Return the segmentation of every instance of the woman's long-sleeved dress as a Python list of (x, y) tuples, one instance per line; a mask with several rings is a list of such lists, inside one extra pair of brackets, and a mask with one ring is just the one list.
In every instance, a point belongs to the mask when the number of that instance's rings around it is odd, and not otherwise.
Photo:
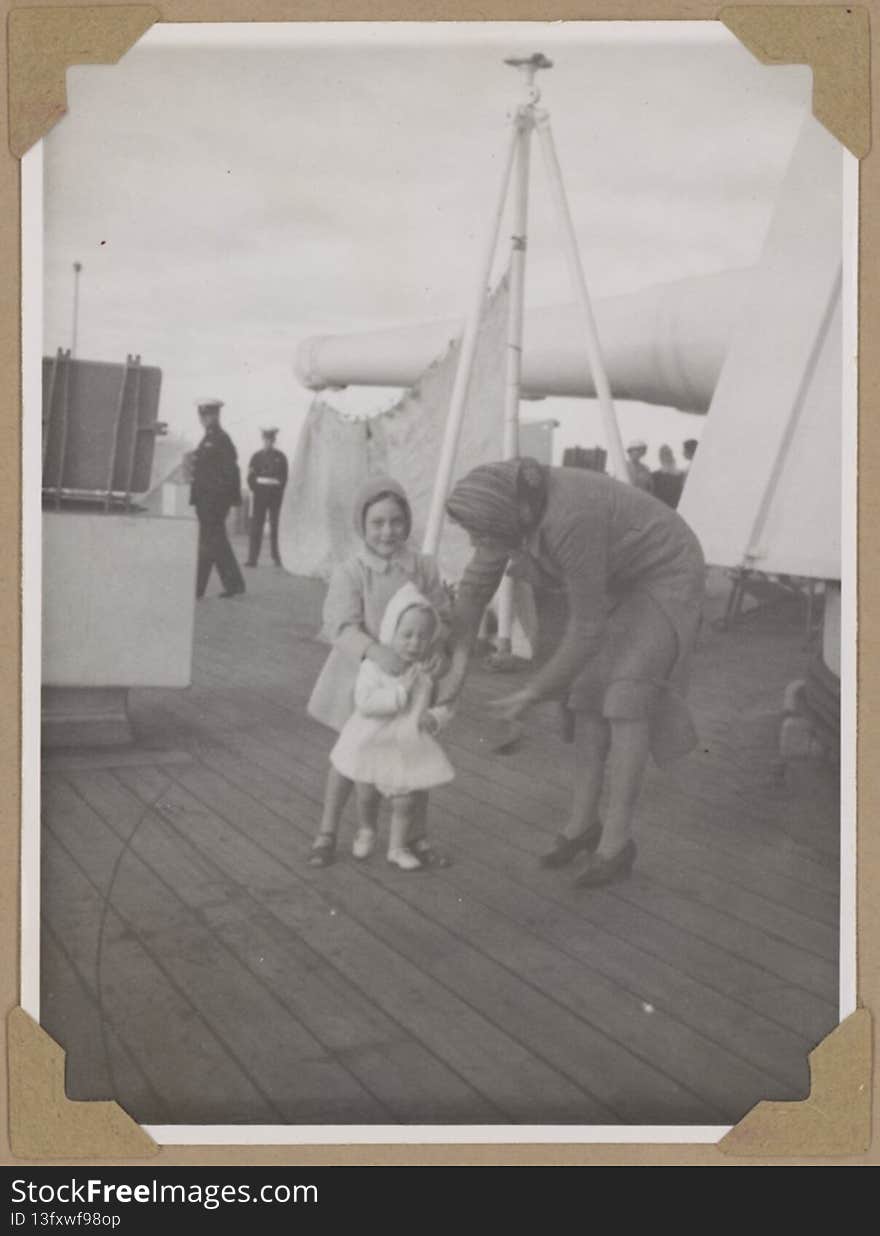
[[(549, 468), (545, 512), (521, 552), (511, 555), (500, 548), (478, 547), (458, 588), (454, 624), (458, 634), (473, 634), (508, 565), (511, 574), (527, 578), (538, 594), (543, 643), (556, 646), (530, 684), (540, 698), (564, 698), (575, 711), (596, 711), (608, 718), (649, 717), (652, 722), (652, 749), (659, 764), (693, 747), (696, 737), (683, 697), (689, 660), (700, 620), (706, 568), (697, 537), (677, 513), (641, 490), (600, 474), (581, 469)], [(548, 641), (546, 627), (557, 627)]]

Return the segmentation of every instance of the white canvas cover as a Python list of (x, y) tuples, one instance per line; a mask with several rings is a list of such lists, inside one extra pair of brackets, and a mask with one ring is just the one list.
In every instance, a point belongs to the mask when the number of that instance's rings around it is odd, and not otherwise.
[[(406, 487), (415, 517), (411, 543), (417, 548), (421, 545), (460, 349), (458, 341), (426, 371), (419, 383), (405, 392), (391, 409), (364, 420), (346, 419), (322, 399), (314, 400), (296, 447), (281, 520), (281, 551), (286, 568), (295, 573), (326, 578), (333, 567), (354, 545), (350, 498), (361, 481), (373, 473), (389, 473)], [(501, 457), (502, 440), (504, 353), (508, 299), (506, 279), (489, 299), (479, 337), (452, 482), (475, 465)], [(438, 556), (444, 578), (457, 580), (471, 552), (465, 533), (446, 524)]]
[(346, 556), (353, 542), (351, 497), (363, 479), (377, 469), (370, 466), (368, 421), (345, 418), (330, 405), (316, 398), (309, 409), (294, 452), (282, 511), (279, 536), (282, 559), (289, 572), (327, 579), (334, 564)]

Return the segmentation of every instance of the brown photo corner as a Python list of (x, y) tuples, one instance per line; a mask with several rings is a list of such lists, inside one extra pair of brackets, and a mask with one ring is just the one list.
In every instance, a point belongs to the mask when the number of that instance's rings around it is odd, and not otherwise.
[[(760, 1102), (716, 1146), (604, 1145), (485, 1145), (160, 1147), (115, 1102), (72, 1102), (64, 1092), (64, 1051), (18, 1006), (19, 727), (6, 725), (3, 737), (5, 896), (2, 972), (6, 1000), (7, 1112), (5, 1160), (37, 1164), (54, 1160), (173, 1164), (457, 1164), (678, 1164), (728, 1166), (775, 1160), (828, 1159), (871, 1162), (872, 1037), (871, 1003), (876, 995), (880, 853), (861, 827), (858, 840), (859, 1008), (810, 1052), (811, 1092), (802, 1102)], [(867, 229), (867, 209), (877, 175), (870, 149), (870, 17), (869, 7), (778, 5), (717, 6), (697, 1), (663, 4), (653, 0), (611, 0), (603, 4), (497, 0), (480, 8), (479, 19), (532, 20), (721, 20), (763, 64), (809, 64), (813, 74), (813, 110), (816, 117), (861, 161), (860, 338), (866, 340), (877, 318), (876, 287), (864, 285), (876, 242)], [(269, 0), (219, 0), (211, 5), (175, 0), (160, 6), (109, 5), (6, 7), (8, 144), (2, 181), (4, 267), (18, 269), (18, 160), (66, 112), (65, 71), (70, 64), (114, 64), (156, 21), (298, 21), (362, 19), (362, 10), (344, 0), (292, 4)], [(19, 280), (8, 279), (0, 325), (0, 371), (4, 372), (0, 493), (3, 501), (10, 578), (19, 565), (10, 542), (20, 534), (20, 416)], [(867, 541), (870, 496), (860, 493), (859, 591), (860, 665), (859, 749), (870, 749), (874, 684), (865, 677), (873, 633), (870, 583), (873, 547)], [(386, 0), (372, 6), (370, 20), (469, 20), (478, 16), (466, 3), (396, 3)], [(859, 466), (865, 469), (880, 448), (865, 430), (878, 388), (877, 363), (861, 348)], [(1, 671), (7, 716), (19, 715), (19, 645), (8, 641)], [(875, 796), (872, 775), (859, 764), (859, 819), (872, 819)], [(5, 589), (4, 630), (20, 631), (19, 590)]]

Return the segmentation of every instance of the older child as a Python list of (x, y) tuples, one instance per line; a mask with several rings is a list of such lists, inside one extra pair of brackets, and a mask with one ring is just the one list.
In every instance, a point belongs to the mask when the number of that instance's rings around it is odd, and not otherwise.
[[(449, 612), (448, 599), (434, 560), (408, 547), (412, 521), (409, 503), (402, 487), (389, 476), (371, 477), (355, 495), (353, 506), (354, 528), (362, 543), (356, 552), (333, 572), (324, 606), (324, 635), (333, 645), (307, 705), (311, 716), (339, 732), (354, 710), (354, 685), (362, 662), (366, 659), (393, 676), (406, 668), (398, 653), (378, 641), (380, 624), (387, 604), (404, 583), (412, 582), (437, 612), (440, 620), (426, 668), (437, 678), (445, 668), (443, 652)], [(327, 866), (334, 860), (339, 822), (353, 782), (331, 765), (328, 774), (321, 822), (309, 859), (310, 865)], [(427, 799), (425, 794), (418, 794), (410, 846), (424, 864), (441, 865), (446, 861), (431, 847), (425, 835)]]
[(425, 666), (439, 622), (436, 611), (412, 583), (405, 583), (387, 605), (380, 628), (380, 645), (393, 651), (406, 666), (400, 675), (389, 674), (375, 661), (362, 661), (355, 687), (355, 711), (344, 726), (330, 757), (333, 768), (356, 784), (359, 825), (353, 848), (355, 858), (368, 858), (375, 848), (380, 800), (387, 797), (392, 805), (387, 861), (405, 871), (419, 870), (424, 864), (411, 847), (419, 804), (417, 795), (452, 779), (454, 774), (449, 761), (434, 737), (452, 714), (446, 706), (430, 707), (435, 685)]

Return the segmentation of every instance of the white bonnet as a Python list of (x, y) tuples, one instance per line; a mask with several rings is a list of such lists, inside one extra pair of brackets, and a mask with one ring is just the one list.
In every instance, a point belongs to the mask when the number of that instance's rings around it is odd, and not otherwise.
[(407, 582), (396, 592), (387, 605), (380, 624), (379, 638), (381, 643), (387, 645), (391, 643), (401, 617), (408, 608), (416, 607), (428, 611), (433, 614), (436, 622), (438, 617), (434, 607), (412, 582)]

